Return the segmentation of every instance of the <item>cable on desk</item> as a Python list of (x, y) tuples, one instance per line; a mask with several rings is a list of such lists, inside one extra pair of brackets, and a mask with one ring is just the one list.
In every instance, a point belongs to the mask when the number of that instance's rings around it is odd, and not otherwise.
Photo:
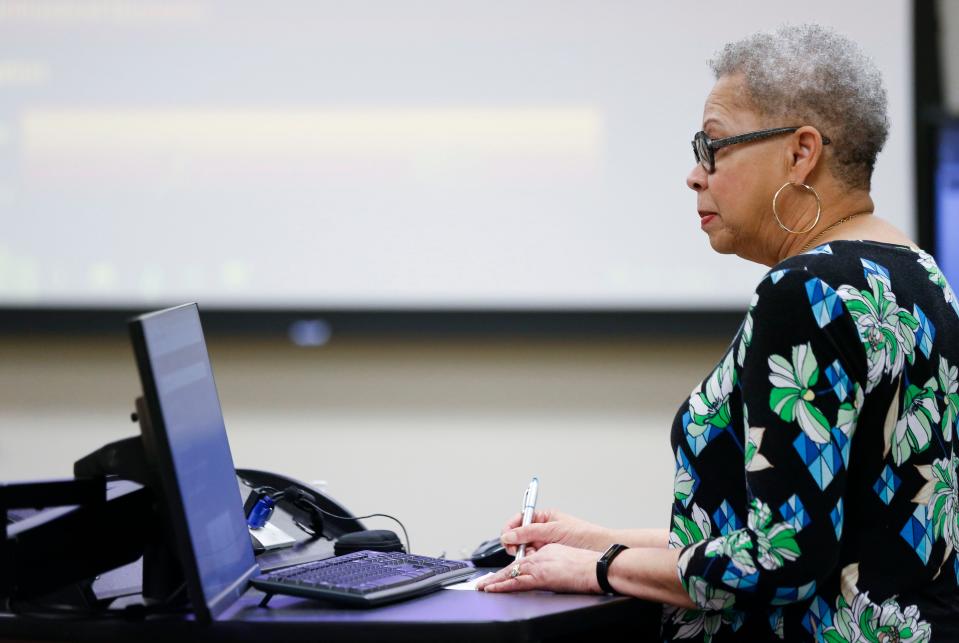
[(383, 517), (391, 520), (397, 523), (403, 532), (406, 543), (406, 552), (412, 554), (409, 537), (406, 529), (402, 522), (393, 516), (387, 514), (379, 513), (370, 514), (362, 516), (342, 516), (331, 513), (321, 508), (315, 507), (323, 514), (333, 518), (347, 520), (360, 520), (375, 517)]

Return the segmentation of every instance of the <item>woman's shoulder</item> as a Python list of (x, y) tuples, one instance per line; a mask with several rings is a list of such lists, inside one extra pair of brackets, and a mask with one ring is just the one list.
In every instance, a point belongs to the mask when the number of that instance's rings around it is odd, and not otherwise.
[(792, 277), (806, 280), (817, 279), (835, 289), (841, 286), (847, 286), (859, 289), (870, 287), (872, 279), (883, 282), (887, 290), (892, 291), (916, 281), (931, 280), (930, 274), (935, 273), (939, 281), (945, 282), (933, 258), (928, 254), (914, 247), (867, 240), (856, 241), (842, 240), (820, 245), (807, 252), (787, 258), (771, 268), (760, 282), (760, 286), (776, 284), (792, 272)]
[(843, 240), (821, 245), (808, 252), (788, 258), (771, 268), (760, 282), (754, 297), (786, 307), (791, 303), (811, 305), (820, 317), (833, 319), (841, 314), (843, 307), (850, 308), (863, 323), (891, 323), (894, 316), (915, 318), (917, 322), (935, 328), (949, 328), (959, 331), (959, 300), (932, 256), (918, 248), (875, 241), (847, 241)]
[(881, 260), (893, 264), (899, 265), (917, 262), (922, 252), (915, 247), (868, 240), (839, 240), (822, 244), (802, 253), (788, 257), (769, 269), (769, 274), (781, 270), (801, 270), (834, 273), (857, 272), (862, 270), (864, 260), (869, 261)]

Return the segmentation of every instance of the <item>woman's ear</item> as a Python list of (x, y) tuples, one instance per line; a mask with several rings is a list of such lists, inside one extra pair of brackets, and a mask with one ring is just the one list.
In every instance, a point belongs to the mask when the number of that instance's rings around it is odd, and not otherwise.
[(806, 183), (808, 178), (813, 174), (820, 162), (823, 150), (823, 137), (817, 129), (811, 126), (803, 126), (793, 133), (789, 140), (787, 148), (787, 162), (789, 166), (789, 172), (790, 180), (796, 183)]

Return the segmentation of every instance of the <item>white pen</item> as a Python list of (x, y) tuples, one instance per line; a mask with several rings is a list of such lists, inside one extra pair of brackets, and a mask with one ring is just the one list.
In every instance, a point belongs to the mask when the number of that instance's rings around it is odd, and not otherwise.
[[(533, 516), (537, 499), (538, 489), (538, 478), (534, 475), (524, 495), (522, 514), (522, 521), (521, 526), (528, 526), (532, 521)], [(520, 561), (525, 555), (525, 550), (526, 546), (525, 543), (519, 546), (515, 559)]]

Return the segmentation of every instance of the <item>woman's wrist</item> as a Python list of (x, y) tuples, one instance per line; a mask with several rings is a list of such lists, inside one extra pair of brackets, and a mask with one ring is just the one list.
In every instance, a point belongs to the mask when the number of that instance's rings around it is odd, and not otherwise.
[(595, 551), (602, 553), (612, 544), (622, 542), (628, 530), (615, 529), (609, 528), (601, 528), (599, 533), (592, 544), (590, 548)]
[(676, 571), (680, 551), (676, 549), (632, 548), (621, 553), (609, 567), (607, 571), (607, 578), (610, 584), (617, 593), (633, 596), (646, 600), (689, 608), (696, 608), (683, 586)]

